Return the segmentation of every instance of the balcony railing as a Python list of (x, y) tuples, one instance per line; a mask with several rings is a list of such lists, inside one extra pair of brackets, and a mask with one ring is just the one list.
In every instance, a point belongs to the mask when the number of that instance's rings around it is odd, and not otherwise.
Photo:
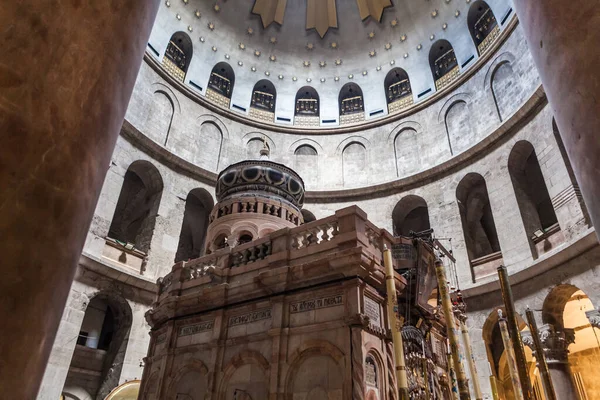
[[(171, 296), (180, 296), (217, 284), (224, 283), (250, 272), (264, 270), (272, 267), (304, 265), (317, 260), (327, 260), (343, 251), (347, 251), (369, 260), (369, 272), (383, 281), (384, 276), (383, 259), (384, 244), (390, 249), (394, 243), (413, 243), (407, 238), (395, 238), (387, 231), (376, 226), (366, 219), (366, 214), (355, 205), (338, 211), (334, 215), (293, 228), (285, 228), (272, 232), (257, 240), (230, 248), (219, 249), (211, 254), (186, 262), (180, 262), (174, 265), (171, 272), (158, 280), (159, 300)], [(406, 268), (406, 261), (394, 260), (395, 268)]]

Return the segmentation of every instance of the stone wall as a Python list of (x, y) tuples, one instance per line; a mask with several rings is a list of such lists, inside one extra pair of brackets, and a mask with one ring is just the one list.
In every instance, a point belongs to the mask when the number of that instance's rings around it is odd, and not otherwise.
[[(200, 188), (214, 196), (215, 173), (232, 163), (258, 155), (258, 140), (267, 140), (272, 159), (296, 169), (304, 176), (308, 191), (305, 208), (319, 218), (331, 215), (338, 209), (356, 204), (368, 213), (371, 222), (392, 232), (392, 214), (395, 207), (405, 196), (419, 196), (427, 205), (430, 224), (436, 237), (453, 239), (442, 243), (452, 249), (457, 260), (458, 281), (471, 306), (469, 323), (480, 373), (487, 370), (480, 330), (489, 314), (500, 305), (495, 276), (475, 279), (467, 252), (456, 193), (460, 181), (469, 173), (477, 173), (485, 179), (503, 260), (510, 273), (519, 279), (519, 309), (528, 304), (539, 305), (552, 285), (569, 282), (585, 291), (598, 308), (600, 288), (596, 286), (600, 254), (594, 246), (584, 208), (553, 128), (553, 118), (521, 30), (518, 24), (499, 49), (460, 86), (424, 107), (399, 120), (363, 129), (321, 132), (311, 131), (289, 133), (270, 125), (249, 124), (226, 113), (212, 111), (200, 104), (194, 94), (177, 87), (148, 61), (142, 65), (128, 110), (123, 134), (118, 140), (86, 242), (78, 276), (72, 287), (40, 393), (39, 399), (57, 399), (64, 385), (87, 303), (99, 291), (117, 292), (132, 308), (132, 324), (119, 382), (141, 377), (140, 363), (148, 346), (148, 327), (142, 316), (154, 298), (156, 279), (170, 272), (177, 252), (187, 196), (193, 189)], [(125, 254), (138, 263), (120, 262), (121, 252), (111, 253), (106, 240), (127, 170), (136, 161), (148, 161), (159, 172), (163, 187), (147, 252), (143, 254)], [(525, 228), (508, 166), (509, 155), (517, 142), (527, 141), (533, 146), (563, 237), (542, 254), (534, 252)], [(316, 157), (296, 149), (310, 145), (317, 152)], [(264, 373), (253, 370), (237, 372), (243, 376)], [(482, 385), (488, 394), (487, 377), (481, 376)], [(263, 351), (268, 360), (271, 351), (268, 345)], [(205, 379), (215, 381), (216, 377), (208, 375)]]

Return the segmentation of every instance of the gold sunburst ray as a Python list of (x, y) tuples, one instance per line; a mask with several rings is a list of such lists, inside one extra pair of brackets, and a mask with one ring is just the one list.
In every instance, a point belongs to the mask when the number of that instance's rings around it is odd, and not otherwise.
[(337, 14), (335, 0), (307, 0), (307, 10), (306, 29), (310, 29), (314, 28), (322, 39), (330, 28), (337, 28)]
[(385, 8), (393, 6), (391, 0), (356, 0), (359, 10), (361, 20), (364, 20), (370, 16), (377, 21), (381, 22), (382, 15)]
[(287, 0), (255, 0), (254, 7), (253, 5), (252, 13), (260, 16), (263, 26), (263, 28), (267, 28), (271, 23), (275, 22), (282, 26), (284, 21), (284, 17)]

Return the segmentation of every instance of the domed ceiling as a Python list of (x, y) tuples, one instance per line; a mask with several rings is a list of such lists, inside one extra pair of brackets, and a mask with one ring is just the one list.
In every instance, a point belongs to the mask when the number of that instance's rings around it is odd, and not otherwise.
[[(429, 49), (439, 39), (448, 40), (454, 48), (458, 65), (468, 64), (463, 69), (474, 63), (479, 54), (467, 27), (467, 16), (474, 1), (466, 0), (169, 0), (162, 3), (150, 40), (156, 54), (162, 56), (172, 34), (179, 31), (186, 32), (193, 42), (193, 58), (185, 80), (191, 80), (199, 87), (206, 88), (211, 70), (219, 62), (228, 62), (235, 74), (235, 85), (230, 103), (246, 108), (249, 104), (253, 85), (261, 79), (268, 79), (274, 84), (277, 92), (276, 115), (293, 118), (294, 96), (301, 87), (311, 85), (321, 97), (321, 118), (338, 117), (337, 104), (338, 93), (345, 83), (353, 82), (359, 85), (364, 93), (366, 113), (385, 106), (384, 78), (392, 68), (401, 67), (408, 73), (414, 95), (430, 89), (435, 93), (435, 85), (429, 65)], [(491, 0), (487, 2), (499, 23), (512, 6), (510, 0)], [(292, 98), (284, 104), (283, 97)], [(380, 101), (368, 101), (377, 97)]]

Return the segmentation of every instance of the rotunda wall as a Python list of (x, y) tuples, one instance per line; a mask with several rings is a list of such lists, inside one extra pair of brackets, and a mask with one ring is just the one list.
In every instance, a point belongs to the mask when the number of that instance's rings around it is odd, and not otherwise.
[[(309, 140), (318, 153), (314, 169), (303, 173), (308, 190), (334, 190), (387, 182), (433, 168), (445, 161), (461, 154), (490, 135), (517, 111), (539, 87), (540, 82), (519, 26), (517, 26), (507, 39), (485, 63), (462, 84), (420, 110), (398, 120), (386, 122), (379, 126), (370, 126), (369, 122), (376, 122), (380, 115), (375, 116), (362, 128), (356, 128), (351, 132), (340, 130), (301, 130), (290, 133), (274, 125), (263, 124), (259, 126), (249, 120), (236, 120), (235, 116), (243, 116), (243, 112), (231, 110), (226, 113), (217, 113), (206, 108), (189, 96), (202, 95), (187, 85), (188, 94), (164, 73), (157, 73), (147, 61), (142, 67), (126, 116), (128, 122), (171, 152), (209, 171), (216, 172), (230, 164), (247, 158), (249, 136), (264, 137), (273, 144), (270, 157), (274, 161), (294, 167), (297, 163), (296, 149)], [(352, 138), (369, 143), (365, 148), (368, 157), (378, 162), (371, 162), (366, 166), (368, 179), (357, 182), (344, 181), (344, 147)], [(382, 87), (387, 70), (381, 69), (376, 84), (371, 76), (367, 85), (361, 85), (360, 76), (355, 79), (365, 92), (368, 86)], [(164, 131), (157, 141), (155, 132), (157, 124), (156, 114), (171, 120), (170, 124), (159, 124)], [(281, 97), (278, 90), (277, 107), (287, 102), (293, 107), (295, 93), (287, 100)], [(323, 105), (327, 104), (326, 94), (315, 84)], [(169, 96), (172, 105), (155, 99)], [(236, 86), (242, 84), (243, 79), (236, 79)], [(365, 98), (367, 114), (370, 108)], [(337, 108), (337, 91), (335, 102)]]

